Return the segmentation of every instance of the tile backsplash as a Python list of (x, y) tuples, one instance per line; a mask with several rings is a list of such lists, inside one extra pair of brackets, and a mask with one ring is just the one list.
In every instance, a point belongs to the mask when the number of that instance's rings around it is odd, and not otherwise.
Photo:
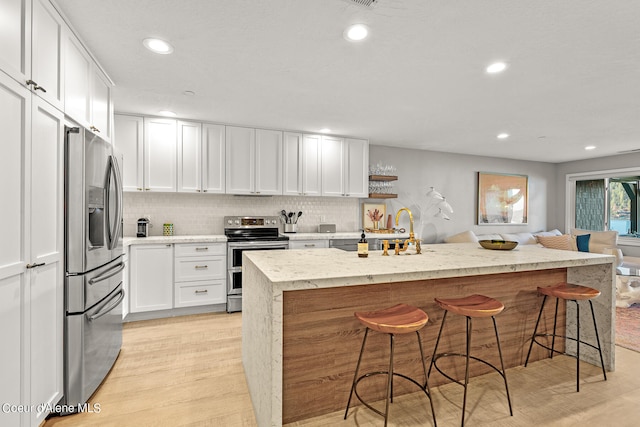
[(349, 232), (358, 230), (361, 226), (360, 211), (360, 200), (352, 198), (278, 196), (266, 197), (181, 193), (128, 193), (124, 194), (124, 236), (135, 236), (138, 218), (149, 216), (152, 227), (148, 230), (151, 236), (162, 236), (162, 224), (167, 223), (174, 223), (174, 235), (216, 235), (224, 233), (223, 217), (232, 215), (251, 216), (277, 216), (282, 209), (286, 211), (304, 212), (298, 221), (298, 232), (316, 232), (318, 223), (334, 223), (338, 232)]

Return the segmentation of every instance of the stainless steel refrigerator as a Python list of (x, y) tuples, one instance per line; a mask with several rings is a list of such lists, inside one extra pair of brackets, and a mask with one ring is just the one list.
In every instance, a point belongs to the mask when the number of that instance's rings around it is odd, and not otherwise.
[(65, 373), (63, 405), (70, 407), (84, 404), (99, 386), (115, 362), (122, 344), (122, 301), (124, 297), (123, 281), (122, 216), (122, 181), (120, 169), (121, 160), (114, 151), (112, 145), (85, 129), (77, 127), (67, 127), (65, 137), (65, 328), (64, 363)]

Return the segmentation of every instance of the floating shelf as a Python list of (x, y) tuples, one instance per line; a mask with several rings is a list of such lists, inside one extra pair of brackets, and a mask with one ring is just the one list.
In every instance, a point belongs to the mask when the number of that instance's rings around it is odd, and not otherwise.
[(382, 175), (370, 175), (369, 178), (370, 181), (394, 181), (398, 180), (398, 176)]
[(392, 198), (396, 198), (399, 196), (396, 194), (392, 194), (374, 193), (370, 193), (369, 196), (369, 198), (374, 199), (381, 199)]

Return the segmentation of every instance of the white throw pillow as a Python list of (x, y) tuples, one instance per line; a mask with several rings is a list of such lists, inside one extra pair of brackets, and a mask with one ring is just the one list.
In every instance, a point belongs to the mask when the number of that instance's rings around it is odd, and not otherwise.
[(525, 245), (536, 244), (537, 240), (532, 233), (524, 232), (522, 233), (502, 233), (501, 235), (503, 240), (510, 241), (516, 241), (521, 245)]
[(451, 236), (446, 237), (444, 240), (445, 243), (477, 243), (478, 239), (472, 231), (468, 230)]

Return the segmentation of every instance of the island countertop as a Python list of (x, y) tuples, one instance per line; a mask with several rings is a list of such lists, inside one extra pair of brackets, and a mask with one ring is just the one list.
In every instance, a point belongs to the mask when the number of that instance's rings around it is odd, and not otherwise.
[[(605, 367), (613, 371), (615, 364), (615, 283), (614, 256), (548, 249), (534, 245), (522, 245), (511, 251), (487, 250), (473, 243), (423, 245), (421, 254), (382, 256), (380, 251), (372, 251), (367, 258), (359, 258), (356, 252), (346, 252), (335, 248), (280, 251), (252, 251), (243, 253), (243, 305), (242, 358), (258, 426), (277, 426), (326, 413), (344, 409), (344, 396), (348, 395), (363, 328), (352, 315), (354, 311), (373, 310), (403, 302), (422, 308), (428, 313), (430, 319), (422, 338), (424, 348), (433, 348), (443, 310), (434, 303), (434, 297), (453, 298), (474, 293), (487, 294), (503, 302), (506, 308), (498, 321), (508, 327), (500, 333), (507, 368), (523, 365), (528, 341), (533, 330), (541, 301), (537, 291), (537, 286), (549, 286), (562, 281), (594, 287), (603, 293), (593, 301), (602, 345)], [(576, 307), (568, 304), (559, 315), (559, 333), (576, 336)], [(589, 310), (580, 310), (581, 338), (590, 342), (594, 336)], [(493, 357), (491, 335), (475, 337), (477, 356)], [(410, 373), (419, 370), (408, 354), (396, 358), (407, 362), (400, 369)], [(593, 364), (599, 364), (596, 354), (581, 351), (581, 359)], [(548, 351), (534, 349), (532, 360), (548, 357)], [(564, 343), (567, 354), (575, 354), (575, 342)], [(546, 310), (544, 324), (553, 323), (553, 310)]]
[(245, 252), (245, 256), (260, 269), (269, 281), (280, 286), (282, 290), (392, 282), (517, 272), (612, 263), (616, 258), (612, 255), (608, 255), (549, 249), (534, 245), (522, 245), (510, 251), (500, 250), (487, 250), (474, 243), (457, 243), (455, 244), (443, 244), (423, 245), (421, 254), (408, 254), (395, 255), (391, 249), (388, 256), (382, 256), (382, 251), (370, 251), (368, 258), (359, 258), (356, 252), (347, 252), (337, 249), (318, 249), (290, 251), (284, 257), (279, 251)]

